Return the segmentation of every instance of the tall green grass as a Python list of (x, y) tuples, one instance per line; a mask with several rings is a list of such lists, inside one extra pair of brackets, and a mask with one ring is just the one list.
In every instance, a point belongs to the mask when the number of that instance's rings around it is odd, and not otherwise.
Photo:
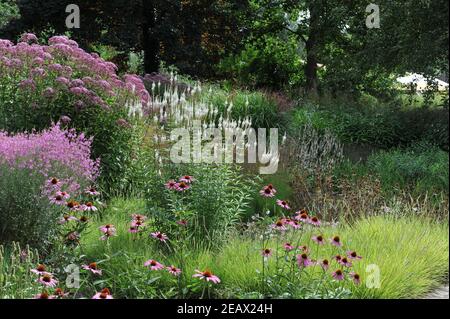
[[(355, 271), (362, 275), (363, 283), (358, 287), (347, 281), (343, 287), (352, 292), (352, 298), (419, 298), (441, 284), (448, 274), (449, 248), (449, 238), (448, 223), (440, 223), (408, 214), (402, 217), (388, 216), (379, 216), (360, 220), (351, 225), (341, 225), (334, 228), (328, 227), (315, 231), (304, 232), (297, 242), (315, 248), (310, 236), (321, 233), (327, 237), (339, 234), (343, 240), (345, 248), (356, 250), (364, 258), (354, 263)], [(83, 251), (89, 261), (107, 259), (102, 265), (105, 270), (104, 280), (111, 286), (118, 297), (137, 298), (169, 297), (176, 289), (169, 274), (161, 273), (156, 281), (152, 281), (153, 276), (142, 264), (151, 257), (167, 265), (179, 263), (166, 251), (159, 249), (152, 242), (145, 239), (133, 240), (127, 232), (130, 212), (143, 212), (143, 203), (139, 201), (118, 201), (110, 211), (109, 215), (92, 226), (93, 231), (83, 239)], [(209, 268), (223, 280), (217, 288), (214, 297), (237, 297), (260, 296), (263, 291), (260, 274), (261, 270), (260, 242), (249, 237), (236, 234), (220, 250), (190, 249), (185, 260), (184, 270), (187, 285), (194, 285), (198, 280), (191, 277), (195, 270)], [(106, 222), (115, 224), (118, 229), (118, 236), (111, 239), (109, 246), (98, 239), (99, 235), (95, 228)], [(380, 288), (370, 288), (365, 285), (371, 273), (366, 271), (368, 265), (376, 265), (380, 272)], [(328, 244), (318, 255), (313, 248), (312, 258), (330, 258), (340, 251)], [(318, 269), (309, 269), (310, 275), (317, 280)], [(199, 297), (193, 292), (187, 292), (187, 297)], [(274, 248), (277, 244), (275, 239), (269, 245)], [(275, 268), (269, 265), (269, 276)], [(311, 284), (305, 280), (305, 285)]]

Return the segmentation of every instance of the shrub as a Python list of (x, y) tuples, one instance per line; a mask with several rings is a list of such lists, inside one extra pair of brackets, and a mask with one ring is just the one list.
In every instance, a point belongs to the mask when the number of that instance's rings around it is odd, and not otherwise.
[(12, 132), (29, 131), (33, 129), (42, 130), (61, 119), (88, 136), (96, 136), (93, 145), (93, 156), (101, 158), (103, 169), (101, 177), (111, 183), (121, 175), (129, 157), (129, 145), (130, 133), (125, 124), (129, 119), (130, 110), (126, 106), (133, 106), (132, 111), (144, 112), (150, 98), (142, 82), (137, 76), (126, 75), (123, 80), (116, 74), (116, 66), (112, 63), (103, 60), (95, 54), (90, 54), (79, 48), (76, 42), (64, 36), (57, 36), (50, 38), (47, 45), (31, 44), (38, 40), (34, 34), (24, 34), (17, 46), (7, 40), (0, 40), (0, 128)]
[(91, 140), (86, 139), (83, 135), (76, 135), (74, 130), (64, 131), (57, 125), (38, 134), (18, 134), (14, 136), (9, 136), (4, 133), (0, 133), (0, 241), (5, 242), (16, 241), (23, 244), (29, 244), (35, 247), (47, 247), (50, 240), (57, 230), (56, 223), (62, 212), (59, 206), (51, 204), (49, 197), (54, 196), (55, 189), (51, 181), (55, 180), (59, 191), (65, 191), (73, 198), (80, 196), (83, 191), (94, 183), (99, 171), (98, 161), (90, 160), (90, 152)]

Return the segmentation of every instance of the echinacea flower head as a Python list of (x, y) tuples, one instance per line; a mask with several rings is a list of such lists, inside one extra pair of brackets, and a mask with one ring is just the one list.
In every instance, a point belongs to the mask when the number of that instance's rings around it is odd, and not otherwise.
[(79, 219), (79, 222), (83, 223), (87, 223), (89, 220), (89, 218), (85, 216), (81, 216)]
[(204, 280), (208, 281), (206, 282), (211, 282), (217, 284), (221, 282), (218, 276), (215, 275), (210, 271), (209, 270), (203, 271), (196, 270), (196, 274), (193, 275), (194, 278), (198, 278)]
[(45, 266), (46, 265), (40, 264), (34, 269), (31, 269), (30, 271), (36, 274), (41, 275), (47, 273), (48, 273)]
[(68, 199), (68, 194), (64, 192), (57, 192), (57, 193), (49, 198), (51, 203), (57, 205), (61, 206), (66, 205), (66, 196)]
[(350, 272), (350, 276), (355, 284), (358, 285), (361, 283), (361, 279), (360, 275), (354, 272), (352, 272), (351, 274)]
[(283, 246), (286, 251), (289, 252), (295, 249), (294, 246), (289, 243), (285, 243)]
[(286, 231), (287, 229), (285, 225), (285, 222), (284, 221), (280, 219), (281, 220), (279, 220), (273, 224), (271, 226), (272, 229), (280, 231)]
[(344, 272), (341, 270), (339, 269), (335, 271), (332, 274), (332, 276), (335, 280), (340, 281), (344, 280)]
[(275, 193), (270, 189), (271, 188), (265, 187), (259, 192), (262, 197), (271, 198), (275, 196)]
[(286, 202), (288, 201), (282, 200), (277, 200), (276, 202), (278, 206), (279, 206), (284, 209), (289, 210), (291, 209), (288, 203)]
[(58, 298), (63, 298), (69, 295), (69, 293), (67, 292), (63, 292), (65, 291), (61, 288), (56, 288), (53, 293), (53, 297)]
[(332, 258), (338, 262), (338, 263), (342, 260), (342, 256), (341, 255), (337, 255)]
[(158, 232), (151, 233), (151, 236), (156, 239), (160, 240), (161, 242), (165, 242), (169, 239), (167, 235), (158, 231)]
[(113, 295), (112, 297), (110, 290), (108, 288), (104, 288), (99, 292), (95, 294), (92, 298), (93, 299), (113, 299)]
[(89, 271), (93, 273), (93, 274), (100, 275), (102, 274), (102, 270), (98, 268), (98, 267), (97, 263), (93, 262), (88, 265), (82, 265), (82, 268)]
[(296, 220), (289, 220), (288, 224), (294, 229), (297, 230), (301, 228), (301, 224)]
[(105, 241), (112, 237), (116, 235), (116, 231), (111, 229), (112, 230), (109, 230), (103, 233), (103, 235), (99, 238), (104, 241)]
[(324, 245), (325, 244), (325, 240), (323, 236), (321, 235), (316, 235), (318, 236), (314, 236), (313, 235), (312, 240), (315, 242), (320, 245)]
[(91, 212), (99, 210), (97, 208), (97, 206), (96, 208), (92, 202), (87, 202), (86, 204), (82, 205), (81, 204), (80, 210), (85, 211), (91, 211)]
[(132, 220), (136, 221), (140, 221), (145, 222), (143, 221), (147, 220), (147, 216), (146, 216), (139, 214), (132, 214)]
[(194, 177), (192, 176), (186, 175), (184, 176), (179, 179), (181, 181), (179, 182), (183, 182), (189, 184), (190, 184), (195, 181)]
[(271, 257), (273, 253), (271, 249), (267, 248), (261, 250), (261, 255), (266, 258), (270, 257), (270, 255)]
[(174, 180), (170, 180), (165, 184), (165, 188), (169, 190), (175, 190), (177, 189), (177, 185), (178, 183)]
[(318, 226), (317, 227), (321, 225), (321, 224), (320, 220), (317, 217), (313, 216), (315, 217), (311, 217), (308, 221), (308, 223), (314, 226)]
[(106, 225), (99, 227), (99, 230), (104, 233), (111, 231), (114, 231), (115, 233), (116, 229), (115, 226), (111, 224), (106, 224)]
[(305, 245), (301, 245), (303, 246), (299, 246), (298, 249), (302, 252), (308, 254), (309, 252), (309, 247)]
[(60, 187), (61, 187), (62, 184), (59, 179), (58, 179), (54, 177), (51, 178), (47, 181), (47, 185), (52, 188), (57, 189)]
[(330, 264), (328, 260), (327, 259), (323, 259), (320, 263), (321, 266), (323, 270), (327, 271), (329, 268)]
[(309, 257), (306, 253), (304, 253), (297, 256), (297, 263), (300, 268), (304, 268), (306, 267), (313, 266), (314, 264), (314, 263)]
[(57, 297), (48, 294), (47, 292), (44, 292), (37, 294), (32, 298), (35, 299), (54, 299)]
[(38, 282), (42, 284), (46, 287), (54, 287), (57, 285), (58, 281), (54, 278), (52, 274), (48, 273), (44, 273), (39, 277)]
[(73, 216), (65, 214), (58, 222), (58, 223), (62, 225), (68, 223), (70, 221), (77, 220), (77, 218)]
[(132, 220), (131, 225), (131, 227), (138, 228), (142, 227), (146, 224), (141, 220)]
[(67, 208), (72, 211), (76, 211), (79, 210), (80, 206), (80, 203), (72, 200), (66, 203)]
[(190, 187), (190, 185), (184, 182), (180, 182), (176, 184), (176, 188), (175, 189), (180, 192), (183, 192), (189, 189)]
[(144, 266), (148, 267), (151, 271), (152, 270), (156, 271), (164, 269), (164, 265), (154, 260), (150, 259), (144, 263)]
[(86, 189), (85, 192), (88, 195), (92, 196), (96, 196), (100, 195), (100, 191), (99, 193), (94, 187), (90, 187)]
[(297, 212), (295, 218), (297, 220), (305, 223), (309, 221), (309, 217), (308, 213), (304, 210), (300, 210), (302, 211)]
[(80, 237), (81, 237), (79, 233), (76, 231), (72, 231), (74, 232), (70, 232), (66, 237), (67, 241), (72, 243), (77, 242), (79, 242)]
[(339, 236), (334, 236), (330, 241), (332, 245), (339, 247), (342, 246), (341, 240)]
[(356, 260), (361, 260), (362, 258), (362, 257), (358, 255), (356, 251), (347, 251), (347, 256), (349, 259)]
[(337, 262), (341, 265), (347, 267), (352, 267), (352, 263), (349, 261), (347, 257), (343, 257)]
[(169, 273), (175, 276), (179, 276), (181, 273), (182, 272), (181, 269), (178, 268), (172, 265), (173, 266), (170, 266), (166, 268)]

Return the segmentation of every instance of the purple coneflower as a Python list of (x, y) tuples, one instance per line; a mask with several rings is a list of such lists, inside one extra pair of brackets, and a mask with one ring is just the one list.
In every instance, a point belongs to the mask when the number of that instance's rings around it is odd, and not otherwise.
[(30, 271), (36, 274), (41, 275), (48, 273), (45, 266), (46, 265), (40, 264), (34, 269), (31, 269)]
[(165, 188), (169, 190), (176, 190), (177, 188), (177, 182), (175, 180), (171, 180), (169, 181), (165, 184)]
[(329, 268), (329, 261), (327, 259), (323, 259), (320, 263), (321, 266), (323, 270), (327, 271)]
[(86, 194), (92, 196), (96, 196), (100, 195), (100, 191), (99, 193), (95, 188), (91, 187), (89, 189), (88, 187), (85, 191)]
[(59, 179), (58, 179), (54, 177), (52, 178), (50, 178), (47, 182), (47, 186), (51, 187), (52, 188), (56, 188), (56, 189), (60, 187), (61, 187), (62, 184)]
[(277, 200), (276, 202), (278, 206), (279, 206), (284, 209), (289, 210), (291, 209), (288, 203), (286, 202), (288, 201), (282, 200)]
[(335, 280), (340, 281), (344, 280), (344, 274), (342, 270), (339, 269), (337, 270), (336, 271), (332, 273), (332, 276)]
[(347, 267), (352, 267), (352, 263), (349, 261), (347, 257), (343, 257), (337, 262), (341, 265)]
[(54, 204), (62, 206), (62, 205), (66, 205), (66, 199), (67, 199), (71, 196), (65, 192), (57, 192), (55, 195), (49, 198), (51, 203)]
[(53, 297), (58, 298), (63, 298), (69, 295), (69, 293), (68, 292), (64, 292), (64, 290), (60, 288), (56, 288), (54, 292), (53, 293)]
[(70, 210), (72, 211), (76, 211), (79, 210), (80, 206), (80, 203), (79, 203), (75, 201), (71, 200), (66, 203), (66, 207)]
[(41, 275), (41, 276), (37, 281), (42, 284), (46, 287), (54, 287), (57, 285), (58, 281), (54, 278), (52, 274), (48, 273), (45, 273)]
[(191, 176), (187, 175), (184, 176), (179, 179), (181, 181), (179, 182), (183, 182), (189, 184), (190, 184), (196, 180)]
[(212, 282), (216, 284), (220, 283), (220, 278), (215, 275), (213, 275), (211, 271), (207, 270), (202, 272), (203, 271), (196, 270), (196, 274), (193, 275), (193, 277), (203, 279), (201, 280), (205, 280), (208, 282)]
[(190, 187), (190, 185), (184, 182), (180, 182), (176, 184), (176, 188), (175, 189), (180, 192), (183, 192), (189, 189)]
[(104, 288), (101, 292), (96, 293), (92, 298), (93, 299), (113, 299), (113, 296), (111, 294), (109, 289), (108, 288)]
[(156, 239), (160, 240), (161, 242), (165, 242), (169, 239), (167, 235), (158, 231), (157, 232), (151, 233), (151, 236)]
[(285, 243), (283, 246), (286, 251), (289, 252), (293, 250), (294, 250), (294, 246), (293, 246), (289, 243)]
[(271, 189), (266, 186), (267, 187), (265, 187), (259, 192), (262, 197), (271, 198), (275, 196), (275, 194), (272, 189)]
[(151, 260), (146, 261), (144, 264), (144, 266), (148, 267), (150, 270), (154, 270), (156, 271), (164, 269), (164, 265), (156, 261), (151, 259)]
[(306, 253), (304, 253), (297, 256), (297, 262), (299, 267), (301, 268), (308, 267), (314, 265), (314, 262), (310, 259)]
[(320, 220), (317, 217), (313, 216), (315, 217), (311, 217), (308, 221), (308, 223), (314, 226), (318, 226), (317, 227), (321, 225), (321, 224)]
[(90, 271), (94, 274), (98, 275), (102, 275), (102, 270), (100, 269), (98, 269), (98, 267), (97, 263), (93, 262), (88, 265), (82, 265), (82, 268), (86, 270)]
[(316, 235), (318, 236), (314, 236), (313, 235), (312, 240), (315, 242), (320, 245), (324, 245), (325, 243), (324, 237), (321, 235)]
[(97, 206), (96, 208), (92, 202), (87, 202), (86, 204), (82, 205), (81, 204), (80, 210), (85, 211), (91, 211), (91, 212), (99, 210), (97, 208)]
[(56, 299), (56, 297), (48, 294), (49, 293), (43, 292), (38, 294), (37, 294), (32, 298), (35, 299)]
[(62, 225), (67, 223), (68, 222), (73, 220), (77, 220), (77, 218), (73, 216), (69, 215), (65, 215), (57, 222)]
[(361, 260), (362, 258), (362, 257), (358, 255), (356, 251), (347, 251), (347, 256), (349, 259), (356, 260)]
[(355, 284), (358, 285), (361, 283), (361, 279), (360, 275), (354, 272), (352, 272), (351, 274), (350, 272), (350, 276)]
[(166, 268), (170, 274), (171, 274), (175, 276), (179, 276), (181, 273), (182, 272), (181, 269), (178, 268), (172, 265), (173, 266), (170, 266)]
[(273, 253), (271, 249), (267, 248), (261, 250), (261, 255), (266, 258), (271, 257)]
[(305, 254), (309, 253), (309, 247), (305, 245), (301, 245), (303, 246), (299, 246), (298, 249), (304, 253), (307, 253)]
[(297, 213), (295, 217), (295, 219), (301, 222), (305, 222), (304, 223), (308, 222), (309, 218), (308, 214), (305, 212), (301, 213)]
[(334, 236), (330, 241), (332, 245), (339, 247), (343, 245), (342, 244), (339, 236)]
[(286, 231), (287, 229), (283, 220), (279, 219), (281, 220), (279, 220), (275, 223), (271, 225), (271, 228), (279, 231)]

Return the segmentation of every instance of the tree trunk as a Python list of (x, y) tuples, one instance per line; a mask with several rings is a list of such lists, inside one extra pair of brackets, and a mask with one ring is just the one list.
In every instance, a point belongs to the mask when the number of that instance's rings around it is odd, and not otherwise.
[(311, 3), (309, 7), (310, 14), (310, 18), (309, 35), (306, 44), (307, 59), (305, 68), (306, 84), (306, 88), (307, 94), (313, 97), (318, 97), (318, 74), (317, 76), (318, 65), (317, 67), (318, 62), (317, 55), (319, 35), (319, 29), (320, 19), (318, 6)]
[(155, 28), (155, 23), (156, 17), (154, 4), (152, 0), (142, 0), (142, 12), (143, 16), (142, 33), (142, 46), (144, 53), (144, 69), (146, 73), (158, 72), (159, 68), (159, 41), (156, 35)]

